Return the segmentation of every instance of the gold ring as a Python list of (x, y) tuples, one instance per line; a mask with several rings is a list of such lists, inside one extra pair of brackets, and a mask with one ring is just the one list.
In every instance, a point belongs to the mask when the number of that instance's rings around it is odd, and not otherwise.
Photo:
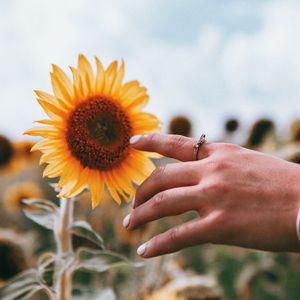
[(196, 162), (198, 159), (198, 153), (200, 148), (203, 144), (207, 142), (206, 137), (206, 135), (204, 134), (202, 134), (199, 139), (200, 140), (196, 141), (194, 146), (193, 147), (193, 158)]

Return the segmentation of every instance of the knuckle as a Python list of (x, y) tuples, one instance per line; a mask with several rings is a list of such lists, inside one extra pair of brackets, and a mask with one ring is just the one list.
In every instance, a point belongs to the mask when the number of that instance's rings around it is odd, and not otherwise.
[(152, 179), (156, 180), (160, 180), (162, 176), (163, 177), (164, 175), (167, 167), (166, 165), (162, 165), (160, 166), (159, 166), (153, 171), (152, 176), (151, 174)]
[(225, 181), (218, 179), (220, 180), (215, 180), (211, 185), (210, 187), (216, 194), (221, 195), (227, 194), (227, 193), (229, 189), (228, 185)]
[(164, 202), (165, 198), (165, 192), (162, 192), (158, 194), (153, 198), (152, 203), (153, 210), (154, 209), (158, 211), (158, 212), (162, 211), (161, 208)]
[(186, 141), (185, 137), (180, 135), (174, 135), (170, 140), (170, 141), (169, 145), (170, 149), (174, 149), (182, 147), (185, 143)]
[(213, 160), (212, 160), (209, 162), (210, 168), (213, 173), (217, 173), (221, 172), (225, 170), (229, 167), (229, 163), (228, 162), (225, 158), (221, 157), (220, 158), (216, 158)]
[(167, 237), (169, 238), (167, 238), (169, 242), (174, 244), (177, 243), (179, 235), (179, 228), (175, 227), (173, 229), (169, 230), (168, 234), (167, 232)]
[(242, 147), (236, 144), (228, 143), (224, 143), (223, 148), (224, 149), (231, 152), (236, 152), (240, 150), (241, 150)]
[(151, 144), (156, 144), (158, 141), (158, 134), (156, 133), (151, 133), (147, 134), (147, 142)]
[(220, 243), (224, 240), (224, 236), (227, 230), (226, 217), (226, 213), (225, 215), (224, 211), (220, 211), (215, 213), (210, 218), (210, 228), (212, 233), (213, 231), (213, 239), (215, 243)]
[(226, 182), (220, 179), (215, 179), (205, 184), (200, 187), (200, 192), (204, 195), (209, 198), (218, 198), (219, 200), (223, 198), (230, 190), (230, 188)]
[(135, 201), (136, 201), (141, 198), (139, 197), (141, 196), (143, 191), (142, 192), (143, 188), (143, 182), (137, 189), (135, 195)]

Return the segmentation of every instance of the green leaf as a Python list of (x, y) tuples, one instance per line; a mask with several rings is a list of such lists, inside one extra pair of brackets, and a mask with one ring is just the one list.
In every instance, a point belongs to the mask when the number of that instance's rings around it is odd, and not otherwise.
[(49, 253), (45, 253), (39, 258), (38, 267), (38, 273), (42, 282), (48, 286), (52, 286), (53, 284), (53, 278), (55, 270), (55, 254), (51, 252), (47, 252)]
[(71, 228), (71, 232), (77, 236), (85, 238), (99, 246), (101, 249), (105, 249), (103, 238), (96, 232), (94, 231), (88, 222), (84, 221), (78, 221), (74, 222)]
[(21, 201), (28, 206), (23, 209), (25, 215), (30, 219), (36, 223), (48, 229), (53, 230), (54, 226), (55, 218), (57, 217), (58, 213), (58, 208), (53, 202), (46, 200), (30, 199), (26, 199)]
[(79, 287), (81, 288), (78, 288), (79, 294), (75, 296), (72, 297), (73, 300), (87, 300), (85, 299), (94, 300), (116, 300), (117, 298), (113, 290), (109, 288), (103, 289), (95, 289), (91, 290), (90, 288), (87, 292), (83, 287)]
[(104, 250), (93, 250), (85, 248), (81, 248), (77, 250), (74, 270), (78, 270), (81, 269), (94, 272), (103, 272), (115, 267), (123, 266), (127, 266), (134, 265), (125, 257), (110, 251)]
[(33, 295), (34, 293), (43, 288), (39, 283), (37, 272), (37, 271), (32, 269), (22, 273), (14, 278), (5, 285), (4, 287), (0, 288), (0, 299), (10, 300), (25, 299)]

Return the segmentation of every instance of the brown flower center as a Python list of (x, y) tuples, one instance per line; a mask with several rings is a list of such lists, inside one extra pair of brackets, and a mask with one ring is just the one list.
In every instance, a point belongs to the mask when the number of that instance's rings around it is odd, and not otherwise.
[(92, 169), (105, 170), (111, 169), (117, 165), (127, 156), (128, 152), (129, 141), (132, 131), (130, 122), (127, 115), (119, 104), (112, 100), (101, 96), (93, 97), (78, 105), (71, 114), (68, 121), (67, 140), (69, 148), (72, 153), (81, 163), (84, 167), (88, 167)]

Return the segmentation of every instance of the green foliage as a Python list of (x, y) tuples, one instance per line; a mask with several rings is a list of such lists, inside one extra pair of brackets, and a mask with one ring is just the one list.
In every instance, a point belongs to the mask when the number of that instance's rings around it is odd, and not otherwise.
[(22, 273), (14, 278), (6, 285), (0, 289), (0, 299), (11, 300), (28, 299), (32, 296), (39, 291), (43, 289), (48, 290), (48, 289), (40, 280), (37, 270), (32, 270), (32, 269)]
[(22, 200), (23, 203), (27, 205), (27, 207), (23, 209), (25, 215), (34, 222), (42, 226), (47, 229), (53, 230), (55, 222), (55, 218), (57, 217), (58, 211), (58, 207), (52, 202), (47, 200), (27, 199), (26, 200)]
[(82, 221), (78, 221), (74, 222), (71, 228), (71, 232), (75, 235), (85, 238), (89, 240), (94, 243), (102, 249), (105, 249), (103, 238), (91, 228), (90, 224), (85, 221), (81, 220)]
[(113, 290), (109, 288), (103, 289), (96, 289), (90, 290), (92, 289), (86, 289), (85, 287), (81, 287), (74, 291), (73, 296), (73, 300), (87, 300), (85, 299), (94, 300), (115, 300), (117, 299), (115, 294)]
[(77, 251), (76, 255), (76, 259), (75, 270), (79, 270), (82, 269), (94, 272), (103, 272), (115, 267), (128, 266), (133, 265), (127, 258), (123, 256), (110, 251), (104, 250), (93, 250), (82, 248)]

